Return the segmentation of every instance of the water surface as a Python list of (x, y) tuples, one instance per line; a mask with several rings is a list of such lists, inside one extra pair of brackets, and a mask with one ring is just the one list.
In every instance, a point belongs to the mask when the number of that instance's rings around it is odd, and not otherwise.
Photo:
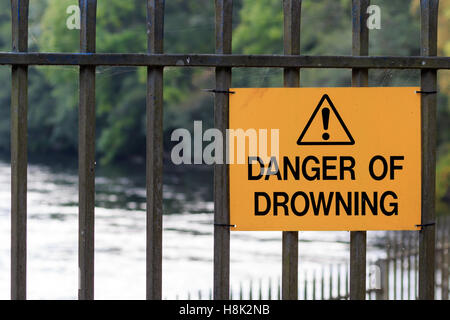
[[(65, 161), (54, 161), (50, 163), (33, 163), (29, 165), (28, 176), (28, 299), (76, 299), (78, 286), (77, 247), (78, 221), (77, 212), (78, 192), (76, 164)], [(141, 165), (99, 169), (96, 174), (95, 249), (95, 299), (145, 299), (145, 170)], [(213, 283), (213, 230), (212, 171), (193, 170), (165, 172), (164, 192), (163, 245), (163, 296), (168, 299), (192, 297), (197, 299), (199, 291), (203, 298), (207, 298)], [(231, 284), (236, 297), (241, 282), (247, 288), (251, 280), (256, 285), (262, 278), (263, 296), (267, 296), (269, 282), (274, 290), (281, 273), (281, 232), (231, 232)], [(301, 232), (299, 238), (300, 276), (329, 264), (347, 263), (349, 232)], [(0, 299), (10, 299), (10, 164), (0, 160)], [(369, 258), (380, 253), (376, 249), (369, 247)], [(378, 233), (371, 233), (370, 239), (376, 237)]]

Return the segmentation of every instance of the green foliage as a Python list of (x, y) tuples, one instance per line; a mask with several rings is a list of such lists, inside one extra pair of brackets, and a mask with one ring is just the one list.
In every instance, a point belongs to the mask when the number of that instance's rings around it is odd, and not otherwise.
[[(143, 159), (145, 155), (146, 106), (146, 68), (114, 67), (97, 67), (96, 123), (98, 159), (104, 164), (124, 159)], [(36, 154), (55, 152), (76, 154), (78, 118), (78, 67), (30, 67), (29, 82), (29, 153)], [(203, 120), (204, 128), (213, 126), (213, 97), (199, 89), (214, 87), (214, 69), (166, 68), (164, 74), (164, 114), (165, 148), (170, 145), (170, 134), (175, 127), (192, 128), (193, 120)], [(301, 53), (308, 55), (351, 55), (351, 0), (302, 0)], [(233, 27), (233, 54), (283, 54), (283, 9), (281, 0), (242, 0), (234, 2)], [(211, 53), (215, 51), (214, 32), (214, 1), (208, 0), (166, 0), (164, 48), (168, 53)], [(126, 53), (130, 52), (143, 53), (147, 51), (146, 16), (146, 1), (99, 0), (97, 14), (97, 52)], [(418, 55), (420, 51), (420, 19), (418, 13), (418, 0), (372, 0), (372, 4), (380, 5), (381, 11), (381, 30), (370, 31), (370, 55)], [(79, 31), (66, 28), (68, 6), (78, 4), (78, 0), (40, 0), (30, 2), (29, 51), (54, 52), (79, 52)], [(438, 109), (438, 128), (439, 160), (437, 168), (438, 208), (440, 212), (449, 211), (450, 193), (450, 143), (449, 72), (439, 72), (440, 90)], [(233, 87), (258, 87), (283, 86), (282, 70), (266, 69), (234, 69), (233, 74)], [(350, 86), (352, 73), (348, 70), (321, 70), (301, 69), (301, 86)], [(0, 151), (9, 152), (10, 67), (2, 66), (0, 70), (0, 81), (4, 84), (0, 91)], [(409, 71), (370, 70), (370, 86), (420, 85), (420, 71)], [(0, 51), (11, 51), (10, 1), (0, 1)], [(449, 32), (450, 8), (448, 2), (441, 4), (439, 40), (440, 54), (448, 54), (450, 46)]]
[(281, 26), (283, 25), (283, 14), (282, 1), (260, 0), (261, 1), (243, 0), (243, 6), (239, 13), (240, 22), (233, 34), (233, 52), (244, 54), (281, 54), (283, 51), (283, 30)]
[[(97, 151), (103, 164), (125, 158), (143, 158), (145, 154), (145, 130), (146, 68), (124, 68), (98, 67), (97, 71), (96, 92)], [(40, 138), (30, 142), (30, 151), (43, 152), (50, 148), (56, 151), (77, 152), (77, 136), (78, 68), (65, 67), (37, 68), (35, 76), (41, 78), (40, 96), (32, 97), (30, 105), (30, 132), (33, 132), (35, 124), (40, 126), (35, 130), (40, 133)], [(147, 52), (146, 19), (146, 2), (110, 0), (98, 2), (97, 17), (97, 52), (127, 53), (128, 52)], [(207, 0), (191, 1), (174, 0), (166, 3), (165, 32), (165, 48), (167, 52), (210, 52), (214, 50), (214, 18), (213, 3)], [(188, 93), (198, 90), (193, 80), (205, 74), (210, 76), (197, 84), (208, 85), (213, 74), (204, 70), (190, 70), (170, 69), (165, 72), (164, 119), (166, 131), (176, 126), (188, 126), (193, 121), (192, 117), (198, 108), (205, 109), (205, 102), (210, 100), (206, 94), (197, 95), (195, 101), (187, 101)], [(65, 11), (69, 6), (78, 4), (77, 0), (49, 0), (36, 27), (38, 37), (34, 37), (37, 51), (50, 52), (79, 52), (79, 31), (66, 29), (66, 21), (69, 16)], [(0, 148), (7, 149), (8, 141), (0, 141)], [(38, 11), (32, 1), (30, 13)]]
[[(10, 124), (10, 111), (9, 109), (10, 103), (11, 81), (10, 70), (6, 67), (0, 67), (0, 81), (3, 85), (0, 91), (0, 146), (9, 146), (10, 136), (9, 132)], [(11, 51), (11, 19), (10, 6), (7, 1), (0, 1), (0, 51)]]
[(449, 143), (442, 147), (441, 154), (438, 161), (437, 166), (437, 187), (436, 191), (437, 195), (437, 203), (436, 210), (438, 214), (449, 214), (450, 210), (450, 143)]

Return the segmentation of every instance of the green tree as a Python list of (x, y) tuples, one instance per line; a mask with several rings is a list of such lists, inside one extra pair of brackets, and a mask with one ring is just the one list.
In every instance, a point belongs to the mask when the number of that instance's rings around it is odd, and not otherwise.
[[(96, 126), (98, 158), (104, 163), (125, 159), (143, 159), (145, 155), (145, 118), (146, 68), (97, 67)], [(29, 154), (47, 154), (54, 152), (75, 154), (77, 150), (78, 104), (78, 67), (29, 67)], [(171, 130), (178, 127), (192, 128), (193, 120), (203, 120), (205, 128), (213, 125), (213, 110), (212, 95), (203, 93), (198, 89), (214, 87), (214, 70), (210, 68), (165, 68), (164, 79), (164, 116), (165, 146), (169, 146)], [(308, 55), (351, 55), (351, 0), (302, 0), (301, 53)], [(283, 54), (283, 9), (281, 0), (243, 0), (234, 2), (233, 29), (233, 53), (254, 54)], [(214, 53), (214, 0), (172, 0), (166, 1), (165, 20), (165, 53)], [(100, 0), (98, 4), (97, 19), (97, 51), (119, 53), (146, 52), (146, 1)], [(381, 30), (370, 30), (370, 55), (420, 55), (420, 18), (418, 0), (372, 0), (372, 4), (379, 5), (381, 9)], [(67, 6), (79, 4), (77, 0), (42, 0), (30, 2), (29, 51), (54, 52), (79, 52), (79, 31), (66, 28)], [(438, 207), (441, 212), (448, 211), (450, 188), (449, 156), (450, 152), (450, 110), (449, 106), (450, 74), (447, 70), (439, 73), (438, 134), (439, 153), (437, 170), (438, 186)], [(265, 87), (282, 85), (282, 71), (274, 69), (233, 69), (233, 87)], [(0, 150), (9, 154), (10, 136), (10, 67), (4, 65), (0, 70), (0, 80), (4, 84), (0, 90)], [(348, 70), (324, 70), (301, 69), (301, 86), (350, 86), (352, 73)], [(420, 72), (416, 70), (370, 70), (370, 86), (393, 86), (420, 85)], [(450, 52), (450, 1), (441, 1), (439, 13), (439, 54), (448, 56)], [(9, 1), (0, 1), (0, 51), (11, 51), (11, 10)]]
[[(104, 163), (127, 157), (143, 157), (145, 150), (145, 126), (146, 68), (97, 68), (97, 149)], [(109, 0), (98, 2), (97, 19), (97, 52), (127, 53), (132, 52), (146, 52), (147, 41), (146, 34), (146, 2)], [(211, 1), (185, 1), (178, 0), (166, 2), (165, 31), (165, 52), (210, 52), (214, 50), (214, 15)], [(76, 150), (76, 131), (70, 123), (76, 123), (77, 87), (77, 68), (48, 68), (43, 74), (52, 87), (51, 94), (57, 106), (52, 118), (55, 140), (65, 140), (64, 144)], [(204, 109), (209, 97), (205, 94), (197, 95), (194, 103), (185, 99), (189, 92), (197, 90), (192, 79), (199, 78), (201, 74), (205, 74), (205, 70), (180, 70), (169, 69), (165, 72), (164, 111), (164, 119), (167, 131), (174, 126), (188, 126), (192, 116), (198, 108)], [(68, 30), (65, 26), (67, 15), (65, 10), (70, 5), (77, 4), (76, 0), (50, 0), (41, 21), (41, 35), (38, 40), (41, 51), (77, 52), (79, 47), (79, 30)]]

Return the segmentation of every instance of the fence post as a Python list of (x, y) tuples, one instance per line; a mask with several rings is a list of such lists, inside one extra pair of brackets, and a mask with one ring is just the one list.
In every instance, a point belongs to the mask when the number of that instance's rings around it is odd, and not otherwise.
[(404, 298), (404, 270), (405, 250), (405, 245), (404, 247), (405, 242), (405, 238), (404, 236), (405, 232), (401, 230), (400, 235), (400, 300), (403, 300)]
[(406, 257), (407, 259), (407, 299), (410, 300), (411, 300), (411, 287), (412, 289), (411, 282), (411, 263), (412, 251), (411, 240), (412, 236), (410, 232), (408, 232), (407, 241)]
[[(146, 297), (149, 300), (160, 300), (162, 297), (162, 234), (163, 230), (162, 226), (163, 206), (163, 67), (147, 67), (146, 124), (146, 188), (147, 198), (146, 215), (147, 219), (146, 224)], [(164, 13), (165, 0), (148, 0), (147, 5), (147, 17), (148, 53), (163, 53)]]
[[(225, 300), (229, 298), (230, 266), (230, 229), (226, 226), (230, 224), (229, 207), (229, 168), (225, 158), (226, 153), (226, 146), (224, 145), (223, 153), (224, 157), (224, 164), (215, 164), (214, 169), (214, 274), (214, 300)], [(231, 54), (232, 24), (232, 16), (233, 0), (215, 0), (216, 48), (216, 54)], [(215, 92), (214, 120), (215, 128), (219, 129), (225, 137), (229, 124), (229, 93)], [(216, 90), (224, 91), (228, 91), (231, 85), (231, 68), (227, 67), (217, 67), (215, 71), (216, 79)]]
[[(283, 300), (298, 300), (298, 231), (282, 232), (282, 296)], [(301, 0), (283, 0), (284, 22), (284, 53), (287, 55), (300, 55), (300, 38), (301, 4)], [(300, 72), (299, 68), (284, 68), (284, 87), (299, 87), (300, 77)]]
[[(350, 300), (364, 300), (366, 295), (366, 231), (352, 231), (350, 234)], [(370, 0), (352, 0), (352, 47), (352, 54), (356, 56), (368, 56), (369, 31), (366, 25), (367, 17), (367, 9), (370, 3)], [(354, 68), (352, 71), (352, 86), (358, 87), (368, 85), (368, 70)]]
[[(386, 234), (386, 250), (387, 252), (386, 257), (385, 272), (385, 276), (386, 290), (387, 290), (385, 294), (386, 298), (386, 300), (389, 300), (390, 272), (390, 268), (392, 257), (392, 244), (391, 235), (392, 233), (388, 231)], [(382, 281), (382, 285), (383, 287), (383, 283)]]
[[(11, 299), (16, 300), (26, 300), (27, 232), (27, 120), (28, 98), (28, 66), (18, 65), (12, 65), (11, 119)], [(28, 20), (29, 0), (11, 0), (12, 22), (12, 52), (28, 52)]]
[(443, 250), (442, 259), (442, 281), (441, 279), (442, 287), (442, 300), (448, 300), (449, 289), (448, 286), (449, 272), (448, 251), (449, 246), (448, 239), (448, 217), (445, 217), (441, 220), (443, 221), (443, 225), (441, 226), (443, 234), (442, 241), (443, 245), (442, 250)]
[[(422, 224), (435, 223), (435, 191), (436, 157), (436, 130), (437, 70), (433, 69), (423, 69), (421, 72), (421, 91), (426, 93), (421, 93), (421, 107), (422, 155)], [(435, 276), (435, 225), (429, 225), (422, 228), (419, 235), (419, 300), (434, 300)], [(438, 0), (421, 0), (421, 56), (437, 56), (437, 40)]]
[(321, 276), (321, 300), (324, 300), (325, 298), (325, 275), (324, 268), (322, 265)]
[[(94, 226), (95, 220), (94, 216), (95, 204), (95, 74), (96, 66), (80, 66), (79, 83), (79, 146), (78, 154), (79, 168), (79, 265), (79, 287), (78, 298), (81, 300), (90, 300), (94, 299)], [(80, 41), (80, 51), (83, 53), (94, 53), (96, 49), (96, 14), (97, 0), (80, 0), (81, 18)]]
[(329, 270), (330, 274), (329, 275), (329, 300), (330, 300), (334, 299), (333, 294), (333, 267), (330, 263)]

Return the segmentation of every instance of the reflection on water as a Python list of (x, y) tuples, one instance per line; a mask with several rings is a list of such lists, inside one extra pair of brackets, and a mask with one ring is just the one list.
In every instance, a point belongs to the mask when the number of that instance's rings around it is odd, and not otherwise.
[[(28, 299), (76, 299), (78, 282), (77, 258), (78, 198), (77, 171), (75, 162), (69, 165), (64, 161), (57, 164), (29, 164), (28, 176)], [(95, 276), (95, 298), (100, 299), (145, 299), (145, 169), (140, 166), (98, 168), (96, 175)], [(201, 290), (203, 297), (207, 297), (213, 281), (213, 229), (212, 172), (191, 171), (166, 173), (164, 182), (163, 297), (170, 299), (187, 297), (187, 292), (196, 293)], [(264, 279), (277, 279), (281, 272), (281, 232), (233, 232), (231, 238), (231, 285), (236, 291), (240, 281)], [(348, 258), (348, 232), (301, 232), (300, 237), (300, 267), (306, 270), (328, 263), (345, 263)], [(10, 164), (2, 160), (0, 164), (0, 299), (10, 299)]]

